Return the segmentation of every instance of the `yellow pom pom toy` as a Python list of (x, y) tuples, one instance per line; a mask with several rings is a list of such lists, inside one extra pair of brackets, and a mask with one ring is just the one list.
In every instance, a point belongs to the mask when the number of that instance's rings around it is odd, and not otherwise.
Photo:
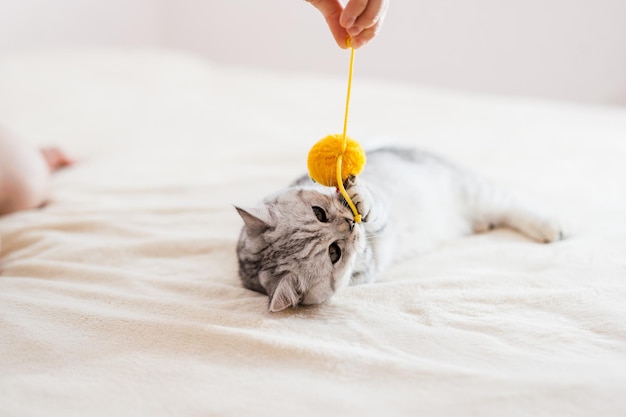
[(309, 152), (307, 163), (310, 177), (319, 184), (338, 188), (351, 209), (353, 211), (355, 222), (360, 223), (361, 216), (347, 193), (343, 184), (346, 179), (350, 176), (357, 176), (362, 170), (366, 161), (366, 156), (364, 151), (358, 142), (342, 135), (329, 135), (316, 143)]
[[(366, 156), (365, 152), (358, 142), (346, 136), (354, 57), (354, 49), (351, 47), (351, 53), (348, 82), (348, 87), (345, 112), (343, 135), (336, 134), (327, 136), (316, 143), (309, 152), (307, 163), (310, 177), (319, 184), (338, 188), (354, 214), (354, 221), (360, 224), (361, 216), (347, 193), (343, 184), (348, 177), (360, 174), (366, 162)], [(349, 38), (346, 45), (351, 46)]]
[[(344, 147), (344, 140), (342, 135), (334, 134), (326, 137), (317, 142), (310, 150), (308, 156), (308, 168), (309, 174), (314, 181), (324, 185), (338, 188), (340, 183), (342, 183), (350, 176), (356, 176), (361, 172), (366, 161), (366, 157), (365, 152), (359, 143), (348, 137)], [(340, 168), (340, 174), (338, 171), (337, 162), (340, 157), (342, 161)]]

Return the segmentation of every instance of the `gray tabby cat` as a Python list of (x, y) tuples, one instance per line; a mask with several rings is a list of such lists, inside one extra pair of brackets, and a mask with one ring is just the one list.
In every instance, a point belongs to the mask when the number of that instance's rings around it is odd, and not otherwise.
[(383, 148), (367, 153), (367, 162), (361, 176), (346, 180), (346, 189), (363, 218), (361, 223), (354, 223), (352, 212), (336, 189), (316, 184), (305, 176), (287, 188), (267, 198), (257, 208), (236, 208), (244, 222), (237, 248), (240, 276), (245, 287), (269, 295), (269, 311), (276, 312), (292, 306), (323, 303), (339, 289), (348, 285), (372, 282), (394, 261), (419, 255), (432, 249), (442, 242), (474, 232), (485, 231), (497, 226), (511, 227), (539, 242), (552, 242), (563, 237), (558, 223), (518, 198), (435, 156), (410, 149)]

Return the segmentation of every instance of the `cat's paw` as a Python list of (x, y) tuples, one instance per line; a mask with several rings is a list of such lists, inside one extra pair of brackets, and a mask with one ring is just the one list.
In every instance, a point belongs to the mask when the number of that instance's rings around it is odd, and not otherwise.
[(372, 195), (368, 188), (358, 181), (355, 176), (349, 176), (344, 183), (344, 186), (350, 198), (361, 216), (363, 221), (367, 222), (370, 217), (373, 199)]
[(482, 221), (480, 222), (475, 222), (472, 226), (474, 234), (475, 233), (482, 233), (490, 231), (496, 228), (496, 224)]
[(524, 225), (523, 232), (535, 240), (541, 243), (550, 243), (564, 239), (565, 235), (563, 228), (558, 221), (551, 219), (542, 219), (527, 223), (528, 224)]

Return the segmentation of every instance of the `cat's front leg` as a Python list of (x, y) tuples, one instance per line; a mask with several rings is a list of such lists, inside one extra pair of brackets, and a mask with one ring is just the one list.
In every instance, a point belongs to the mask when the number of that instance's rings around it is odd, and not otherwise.
[(362, 227), (364, 232), (362, 242), (360, 259), (355, 266), (352, 277), (352, 283), (360, 283), (373, 282), (385, 270), (391, 259), (390, 255), (393, 251), (393, 240), (390, 233), (389, 218), (385, 201), (379, 193), (353, 177), (349, 177), (344, 184), (347, 192), (362, 218), (361, 222), (358, 227)]
[(353, 176), (349, 176), (345, 183), (346, 190), (362, 219), (362, 222), (369, 234), (378, 235), (386, 228), (389, 221), (389, 217), (386, 203), (381, 192), (377, 192), (362, 181)]
[(373, 222), (376, 217), (376, 209), (372, 214), (372, 209), (374, 205), (374, 198), (370, 189), (354, 176), (350, 176), (344, 181), (344, 186), (349, 196), (361, 217), (362, 221), (365, 223)]

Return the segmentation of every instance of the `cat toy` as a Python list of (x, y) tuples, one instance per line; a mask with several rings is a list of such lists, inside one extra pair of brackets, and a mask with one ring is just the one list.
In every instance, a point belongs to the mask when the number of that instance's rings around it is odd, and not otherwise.
[(366, 161), (365, 151), (357, 141), (347, 136), (347, 127), (354, 61), (355, 49), (351, 47), (350, 37), (346, 42), (351, 51), (349, 69), (348, 83), (343, 130), (343, 134), (331, 134), (318, 141), (309, 152), (307, 160), (309, 175), (316, 183), (337, 188), (341, 193), (354, 215), (354, 222), (361, 223), (361, 216), (348, 194), (344, 186), (344, 181), (351, 176), (357, 176), (362, 170)]

